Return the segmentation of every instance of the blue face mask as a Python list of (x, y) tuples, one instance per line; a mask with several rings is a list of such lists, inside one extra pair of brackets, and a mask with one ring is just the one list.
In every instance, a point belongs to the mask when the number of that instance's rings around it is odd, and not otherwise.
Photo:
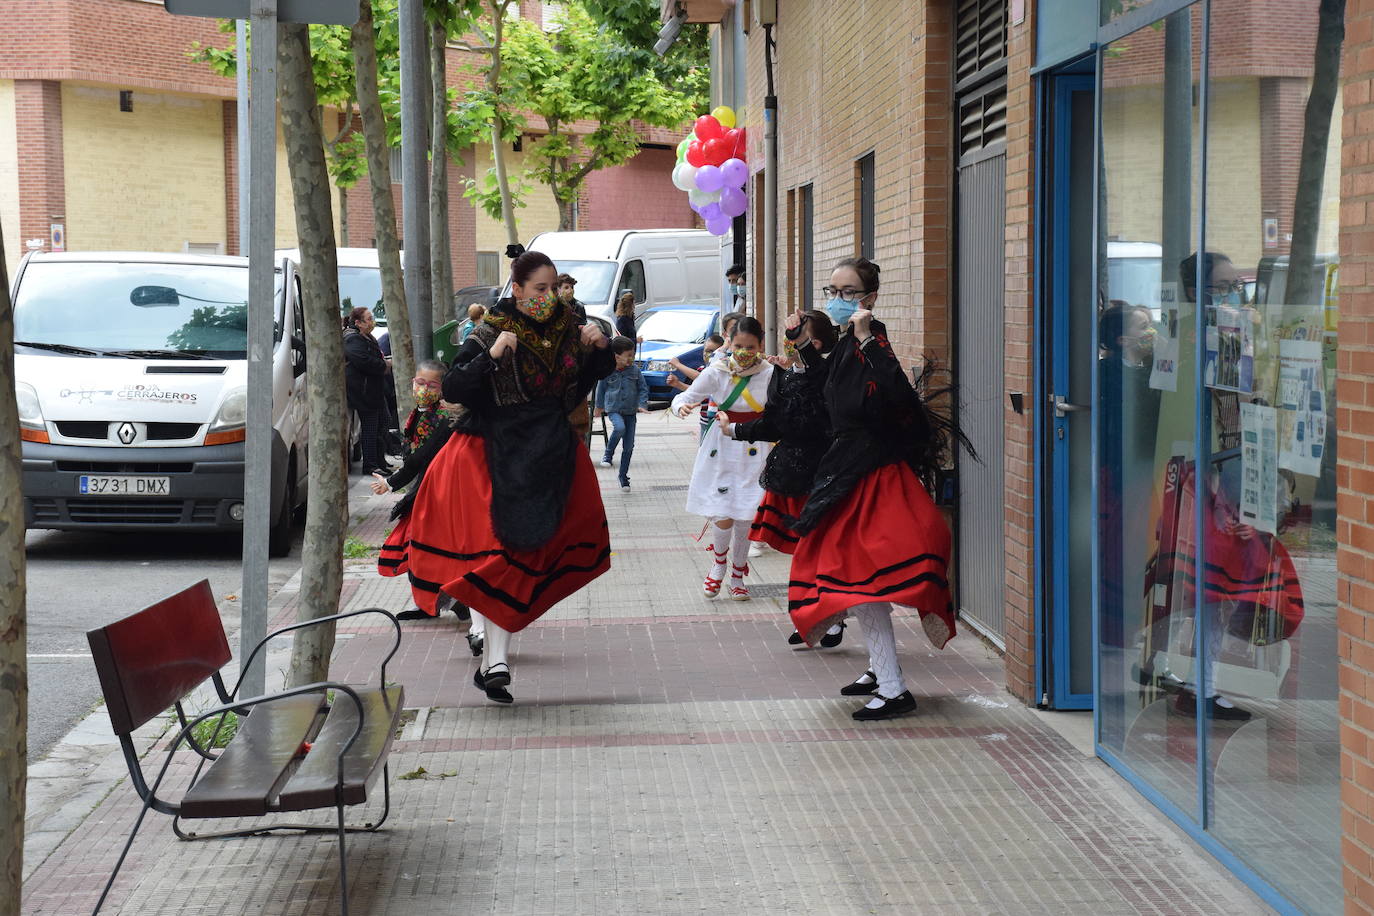
[(831, 318), (842, 330), (859, 307), (858, 301), (846, 301), (838, 296), (827, 301), (825, 309)]
[(729, 287), (730, 293), (732, 297), (743, 297), (745, 293), (745, 287), (740, 284), (730, 284)]

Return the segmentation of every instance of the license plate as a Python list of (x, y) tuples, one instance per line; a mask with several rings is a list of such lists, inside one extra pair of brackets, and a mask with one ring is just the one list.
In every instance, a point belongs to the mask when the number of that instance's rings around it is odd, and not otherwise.
[(146, 496), (167, 496), (170, 491), (170, 477), (81, 475), (78, 480), (78, 491), (80, 495), (113, 496), (139, 495)]

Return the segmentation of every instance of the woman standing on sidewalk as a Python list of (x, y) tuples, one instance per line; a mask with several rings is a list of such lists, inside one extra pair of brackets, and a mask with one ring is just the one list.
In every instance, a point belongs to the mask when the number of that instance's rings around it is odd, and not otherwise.
[[(712, 567), (702, 586), (707, 598), (719, 595), (730, 562), (730, 599), (742, 601), (750, 599), (744, 580), (748, 572), (749, 529), (764, 494), (759, 479), (769, 448), (725, 438), (718, 422), (712, 422), (702, 439), (694, 465), (686, 507), (689, 513), (705, 516), (710, 522)], [(675, 396), (671, 407), (679, 417), (687, 417), (694, 406), (708, 398), (718, 405), (717, 418), (725, 414), (735, 424), (755, 419), (763, 413), (774, 368), (761, 354), (763, 330), (758, 320), (743, 316), (735, 326), (728, 343), (729, 355), (707, 365), (687, 390)]]
[[(776, 443), (767, 458), (760, 480), (764, 495), (750, 528), (749, 540), (765, 543), (782, 553), (793, 554), (801, 537), (791, 528), (804, 507), (818, 467), (831, 442), (831, 426), (823, 398), (829, 367), (827, 358), (837, 343), (837, 333), (828, 317), (818, 311), (790, 313), (786, 322), (786, 336), (794, 367), (783, 370), (784, 361), (770, 356), (774, 363), (765, 410), (758, 418), (733, 425), (727, 415), (718, 419), (722, 436), (739, 441)], [(844, 623), (836, 621), (818, 641), (823, 648), (837, 647), (843, 639)], [(794, 646), (803, 643), (802, 637), (795, 630), (787, 641)]]
[(615, 366), (607, 341), (595, 325), (579, 325), (553, 292), (556, 270), (546, 254), (531, 251), (518, 254), (511, 268), (511, 298), (500, 300), (459, 350), (443, 384), (444, 399), (468, 408), (457, 429), (424, 475), (409, 522), (408, 562), (411, 585), (420, 608), (431, 608), (442, 591), (486, 618), (485, 659), (474, 676), (474, 684), (496, 702), (512, 703), (508, 657), (510, 638), (558, 602), (609, 570), (609, 533), (596, 476), (567, 416)]
[(343, 325), (347, 406), (358, 415), (361, 429), (360, 439), (364, 477), (380, 471), (388, 474), (391, 470), (382, 457), (382, 420), (385, 407), (385, 389), (388, 366), (379, 345), (372, 335), (376, 322), (371, 310), (365, 307), (355, 307), (345, 316)]
[(843, 330), (831, 360), (823, 395), (834, 439), (821, 461), (813, 487), (793, 529), (802, 536), (791, 563), (789, 609), (799, 634), (809, 643), (850, 612), (859, 620), (870, 653), (870, 668), (840, 693), (873, 698), (852, 715), (857, 720), (884, 719), (916, 710), (916, 701), (907, 688), (897, 658), (891, 614), (894, 604), (917, 608), (927, 637), (940, 649), (955, 635), (954, 613), (947, 581), (951, 534), (928, 491), (945, 458), (952, 432), (949, 422), (931, 411), (916, 391), (890, 348), (884, 325), (872, 316), (879, 284), (879, 266), (864, 258), (841, 260), (826, 288), (827, 311)]

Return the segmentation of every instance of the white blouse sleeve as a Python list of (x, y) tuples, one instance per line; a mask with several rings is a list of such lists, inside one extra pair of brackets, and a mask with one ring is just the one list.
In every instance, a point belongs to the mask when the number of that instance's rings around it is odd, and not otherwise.
[(711, 364), (701, 371), (688, 389), (676, 395), (671, 403), (671, 408), (675, 413), (685, 405), (694, 405), (708, 398), (718, 400), (720, 395), (719, 388), (719, 380), (722, 374), (720, 369)]

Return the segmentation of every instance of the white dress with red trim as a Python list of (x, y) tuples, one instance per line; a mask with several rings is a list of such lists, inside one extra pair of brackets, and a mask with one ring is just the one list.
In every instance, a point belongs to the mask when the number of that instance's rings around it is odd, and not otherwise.
[[(743, 442), (723, 437), (718, 422), (712, 422), (701, 441), (694, 465), (686, 505), (687, 512), (708, 518), (753, 519), (764, 496), (759, 479), (772, 444)], [(774, 367), (765, 361), (752, 368), (749, 374), (734, 374), (730, 360), (719, 360), (702, 370), (689, 389), (678, 394), (671, 404), (675, 412), (682, 406), (695, 404), (707, 398), (724, 407), (733, 422), (737, 423), (758, 418), (767, 402), (769, 383)], [(744, 378), (748, 381), (736, 396), (731, 396)]]

